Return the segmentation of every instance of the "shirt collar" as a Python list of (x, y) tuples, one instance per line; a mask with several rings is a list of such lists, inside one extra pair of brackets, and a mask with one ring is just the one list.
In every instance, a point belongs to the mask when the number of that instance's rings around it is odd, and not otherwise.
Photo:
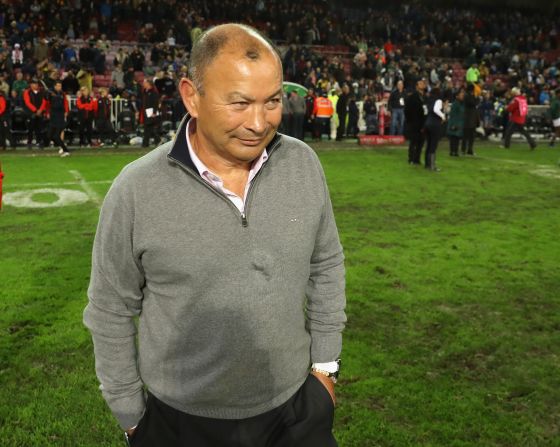
[[(191, 117), (188, 121), (185, 127), (186, 133), (186, 139), (189, 155), (196, 169), (201, 177), (206, 178), (210, 174), (217, 177), (216, 174), (212, 173), (208, 168), (200, 159), (197, 155), (193, 148), (190, 138), (190, 131), (195, 124), (195, 118)], [(268, 154), (266, 148), (265, 148), (259, 157), (252, 162), (249, 178), (250, 182), (254, 176), (261, 168), (268, 158)]]

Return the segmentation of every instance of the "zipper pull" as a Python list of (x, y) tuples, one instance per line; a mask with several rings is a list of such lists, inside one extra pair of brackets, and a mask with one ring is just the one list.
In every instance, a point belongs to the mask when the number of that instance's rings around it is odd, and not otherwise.
[(242, 227), (246, 227), (248, 226), (248, 222), (246, 216), (245, 212), (244, 214), (243, 212), (241, 215), (242, 225)]

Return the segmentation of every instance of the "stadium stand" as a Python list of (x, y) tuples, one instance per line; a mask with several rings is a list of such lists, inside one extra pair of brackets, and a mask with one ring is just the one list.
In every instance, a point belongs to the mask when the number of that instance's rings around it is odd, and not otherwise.
[[(296, 3), (274, 0), (265, 3), (246, 0), (197, 0), (186, 3), (175, 0), (161, 0), (156, 7), (147, 0), (67, 0), (49, 1), (27, 0), (4, 0), (0, 12), (0, 72), (5, 76), (5, 85), (0, 85), (9, 100), (14, 88), (20, 96), (22, 83), (16, 80), (17, 73), (22, 72), (24, 83), (35, 77), (41, 80), (45, 89), (53, 89), (49, 78), (77, 76), (78, 87), (108, 88), (114, 101), (128, 101), (134, 95), (134, 111), (140, 107), (141, 86), (145, 76), (154, 79), (162, 71), (175, 81), (186, 73), (190, 46), (203, 30), (214, 24), (240, 19), (261, 30), (279, 45), (284, 59), (285, 79), (322, 91), (338, 90), (347, 83), (359, 102), (367, 95), (381, 102), (387, 99), (397, 80), (402, 79), (409, 90), (417, 77), (425, 77), (431, 86), (437, 85), (450, 96), (465, 84), (467, 69), (476, 63), (479, 71), (479, 96), (486, 90), (495, 104), (494, 119), (501, 121), (500, 110), (511, 86), (519, 86), (525, 91), (530, 105), (548, 106), (546, 93), (560, 86), (560, 39), (558, 14), (542, 14), (539, 10), (522, 13), (497, 7), (436, 7), (418, 2), (393, 2), (375, 7), (352, 7), (360, 2), (331, 2), (306, 0)], [(548, 125), (545, 118), (533, 120), (530, 128), (542, 133)], [(121, 105), (114, 107), (112, 120), (118, 131)], [(72, 98), (78, 88), (68, 81), (67, 93)]]

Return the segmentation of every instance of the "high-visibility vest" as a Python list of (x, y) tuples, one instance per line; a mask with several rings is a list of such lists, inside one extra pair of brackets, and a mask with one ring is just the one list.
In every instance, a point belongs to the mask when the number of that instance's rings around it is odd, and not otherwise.
[(317, 118), (329, 118), (333, 115), (334, 109), (332, 103), (328, 98), (322, 97), (317, 97), (315, 104), (315, 114)]

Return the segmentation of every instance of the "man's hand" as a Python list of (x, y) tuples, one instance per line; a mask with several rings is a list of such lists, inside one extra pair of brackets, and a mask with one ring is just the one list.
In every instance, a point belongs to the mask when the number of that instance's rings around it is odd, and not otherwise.
[(336, 400), (335, 393), (334, 384), (331, 379), (323, 374), (316, 372), (312, 371), (311, 374), (313, 374), (325, 387), (329, 393), (333, 402), (334, 405), (336, 405)]
[(127, 430), (125, 430), (128, 436), (131, 437), (133, 436), (136, 429), (136, 427), (132, 427), (134, 428), (131, 428)]

